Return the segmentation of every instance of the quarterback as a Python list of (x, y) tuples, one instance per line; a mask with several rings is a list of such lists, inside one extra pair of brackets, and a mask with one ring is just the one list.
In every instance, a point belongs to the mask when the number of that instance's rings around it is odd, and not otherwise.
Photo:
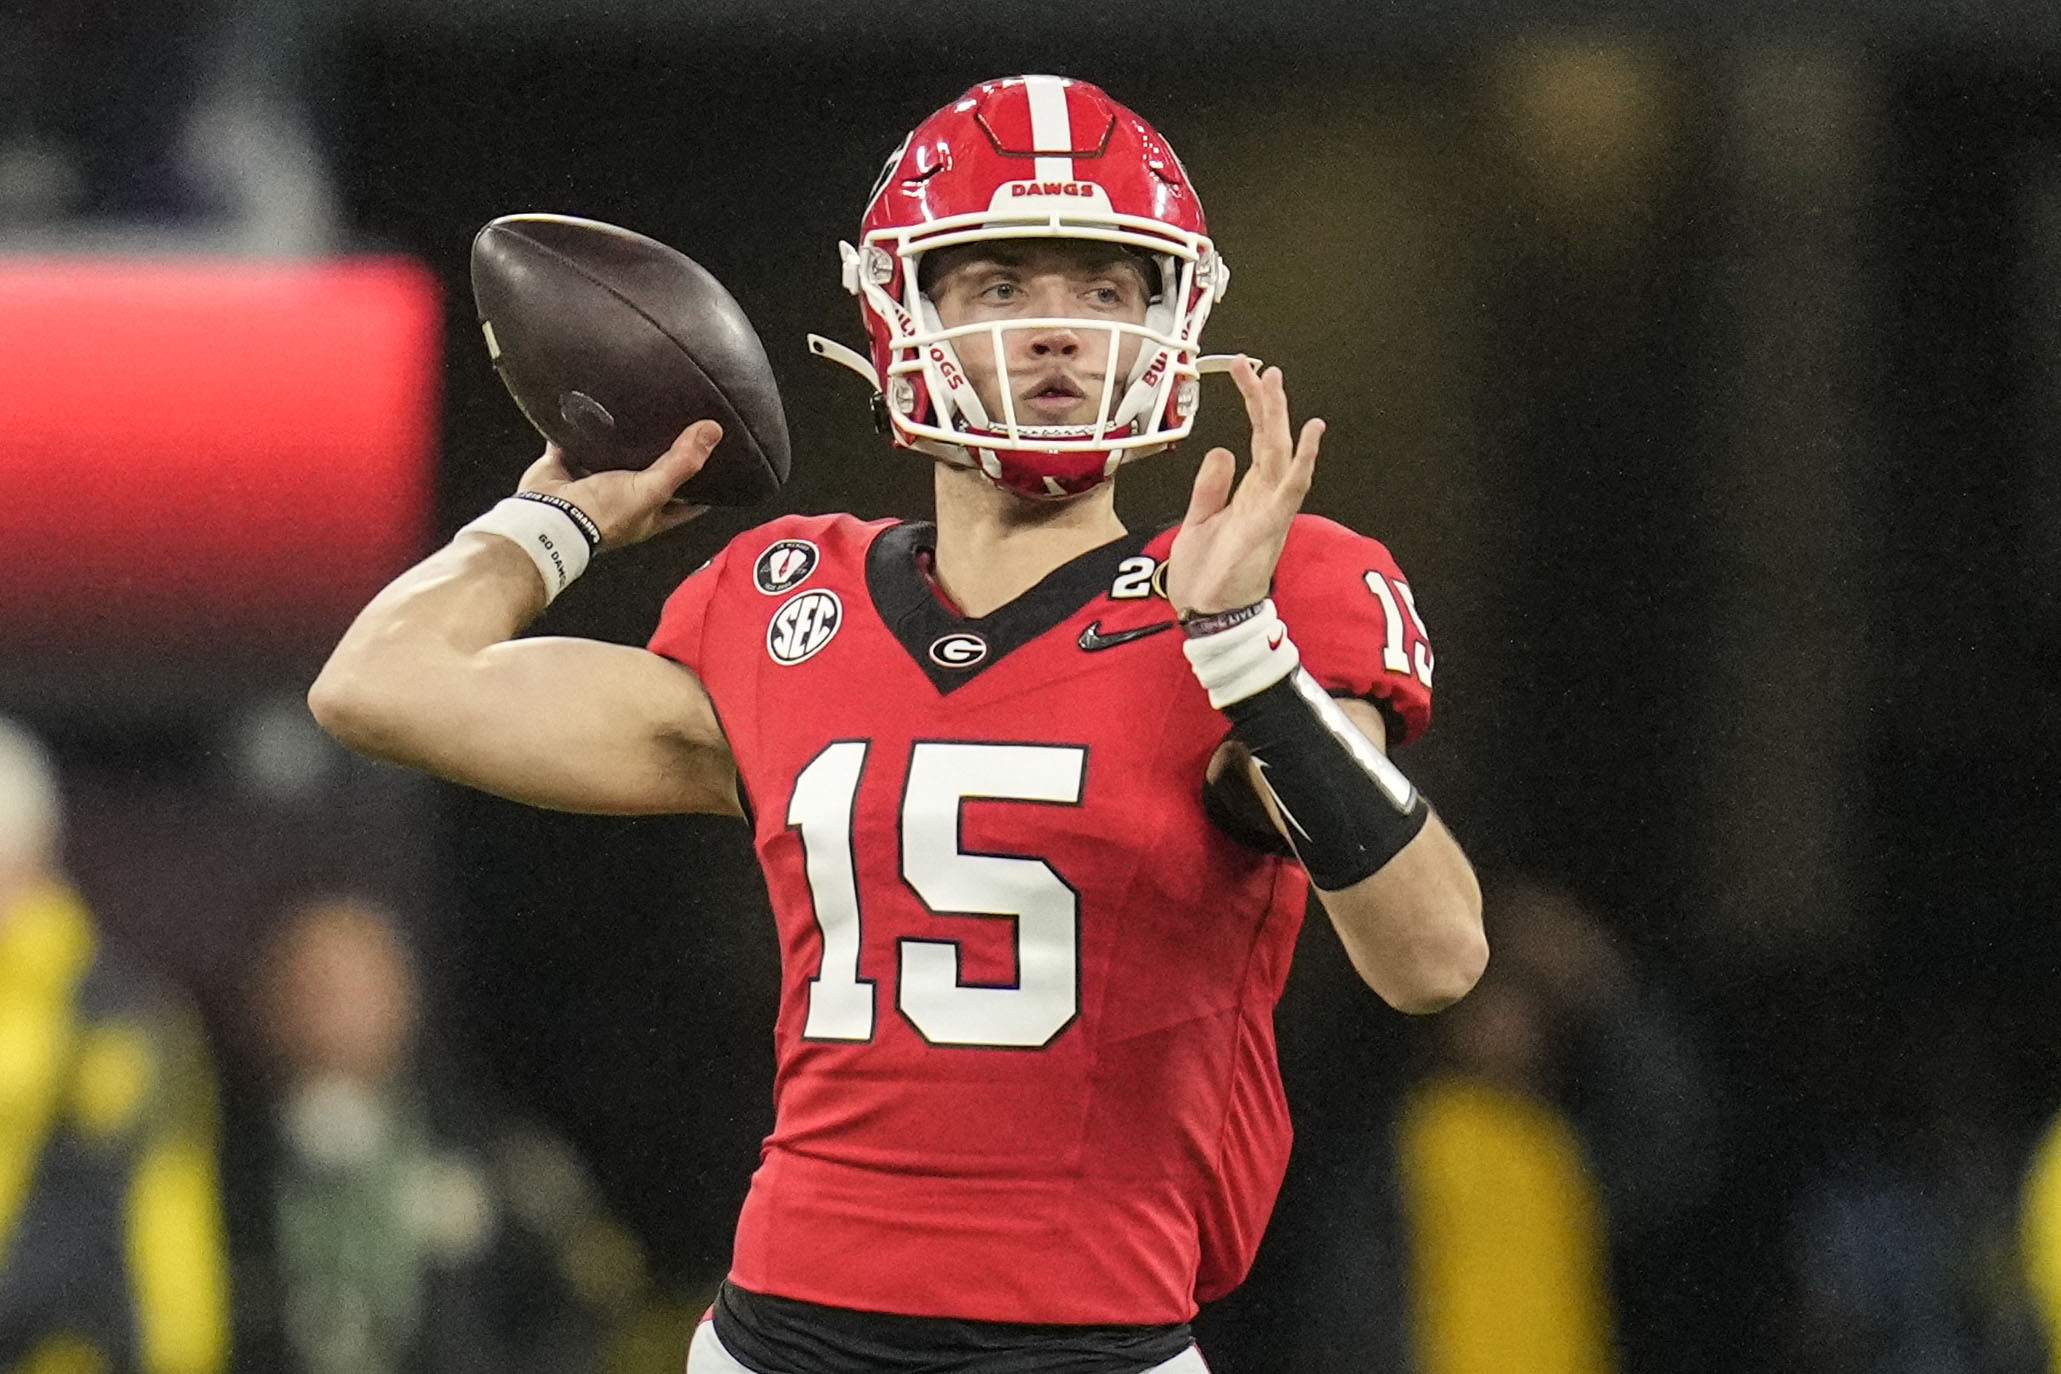
[[(764, 870), (782, 949), (775, 1122), (738, 1223), (731, 1272), (689, 1352), (689, 1374), (842, 1374), (862, 1370), (1121, 1373), (1203, 1371), (1187, 1323), (1246, 1275), (1281, 1181), (1290, 1139), (1272, 1022), (1311, 887), (1367, 985), (1398, 1009), (1431, 1012), (1465, 994), (1487, 960), (1475, 880), (1461, 849), (1385, 750), (1427, 725), (1433, 660), (1408, 582), (1382, 544), (1300, 511), (1324, 432), (1320, 420), (1292, 429), (1281, 370), (1200, 353), (1200, 331), (1229, 278), (1182, 165), (1150, 125), (1087, 83), (1036, 75), (981, 84), (921, 124), (889, 160), (843, 262), (871, 347), (814, 346), (870, 379), (892, 440), (933, 460), (935, 522), (788, 515), (736, 538), (670, 596), (646, 649), (567, 638), (516, 638), (548, 601), (535, 549), (627, 546), (694, 515), (670, 496), (708, 457), (720, 432), (699, 422), (645, 471), (575, 475), (550, 448), (511, 496), (381, 593), (347, 632), (310, 693), (317, 718), (352, 747), (538, 806), (598, 813), (719, 812), (744, 819)], [(1112, 476), (1188, 434), (1205, 372), (1228, 372), (1252, 424), (1248, 470), (1223, 448), (1205, 455), (1178, 527), (1127, 532), (1113, 509)]]

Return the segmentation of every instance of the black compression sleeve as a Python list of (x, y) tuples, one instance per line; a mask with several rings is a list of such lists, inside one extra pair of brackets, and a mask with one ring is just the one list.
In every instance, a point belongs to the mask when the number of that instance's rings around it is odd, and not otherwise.
[(1291, 844), (1319, 890), (1337, 891), (1366, 878), (1385, 866), (1425, 825), (1430, 808), (1411, 783), (1352, 722), (1306, 671), (1299, 667), (1274, 684), (1222, 708), (1233, 723), (1232, 734), (1252, 751), (1260, 778), (1282, 812)]

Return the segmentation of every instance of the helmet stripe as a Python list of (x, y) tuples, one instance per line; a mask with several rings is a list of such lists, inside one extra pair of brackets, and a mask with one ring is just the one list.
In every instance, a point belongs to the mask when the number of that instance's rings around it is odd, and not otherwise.
[(1038, 181), (1073, 181), (1075, 176), (1072, 152), (1074, 147), (1065, 80), (1052, 76), (1033, 75), (1023, 78), (1031, 115), (1033, 150), (1040, 154), (1052, 152), (1063, 156), (1039, 156), (1035, 158), (1034, 175)]

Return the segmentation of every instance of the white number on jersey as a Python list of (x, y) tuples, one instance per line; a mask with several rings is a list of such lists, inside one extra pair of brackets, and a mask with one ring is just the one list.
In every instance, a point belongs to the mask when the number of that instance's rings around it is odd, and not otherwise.
[(818, 976), (809, 982), (808, 1013), (803, 1034), (808, 1039), (862, 1041), (872, 1038), (874, 1021), (873, 984), (857, 977), (861, 938), (860, 910), (851, 840), (851, 812), (869, 744), (863, 741), (839, 741), (825, 748), (798, 776), (786, 817), (788, 827), (799, 828), (814, 913), (821, 934), (824, 955)]
[[(1432, 685), (1434, 659), (1428, 643), (1428, 635), (1415, 607), (1409, 584), (1374, 571), (1364, 573), (1365, 584), (1382, 604), (1385, 627), (1383, 661), (1386, 671), (1403, 674), (1413, 673), (1427, 689)], [(1406, 650), (1405, 612), (1415, 631), (1414, 662)]]
[[(954, 941), (905, 938), (900, 941), (897, 1007), (927, 1041), (936, 1045), (1035, 1048), (1049, 1044), (1079, 1013), (1078, 895), (1048, 864), (1038, 858), (965, 853), (959, 846), (960, 809), (967, 798), (1075, 805), (1081, 799), (1087, 751), (1079, 746), (922, 742), (913, 746), (901, 809), (901, 874), (932, 913), (1008, 918), (1015, 922), (1016, 982), (1005, 986), (970, 985), (961, 981), (960, 948)], [(805, 1038), (864, 1042), (874, 1035), (875, 985), (858, 977), (862, 938), (861, 910), (851, 843), (853, 814), (868, 748), (863, 740), (831, 743), (798, 775), (786, 822), (801, 832), (807, 878), (824, 953), (817, 975), (809, 981)]]

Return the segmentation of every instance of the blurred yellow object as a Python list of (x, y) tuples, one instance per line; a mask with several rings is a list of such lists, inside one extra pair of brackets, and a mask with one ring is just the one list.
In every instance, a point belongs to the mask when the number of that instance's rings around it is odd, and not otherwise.
[(94, 1027), (81, 1038), (73, 1077), (71, 1114), (80, 1132), (90, 1138), (106, 1141), (134, 1127), (156, 1073), (152, 1049), (138, 1027), (111, 1025)]
[(138, 1162), (130, 1185), (127, 1251), (133, 1280), (143, 1368), (157, 1374), (204, 1374), (224, 1368), (229, 1350), (228, 1286), (213, 1132), (173, 1132), (152, 1143)]
[(17, 1368), (16, 1374), (108, 1374), (110, 1366), (105, 1354), (85, 1339), (69, 1333), (60, 1333), (43, 1339)]
[[(227, 1364), (229, 1340), (227, 1263), (216, 1168), (217, 1112), (211, 1067), (197, 1019), (182, 1001), (153, 982), (100, 956), (90, 915), (74, 893), (55, 884), (32, 889), (0, 909), (0, 1280), (0, 1293), (50, 1295), (43, 1305), (0, 1312), (0, 1316), (40, 1341), (12, 1374), (100, 1374), (117, 1368), (137, 1374), (218, 1374)], [(129, 1333), (119, 1348), (102, 1349), (80, 1331), (104, 1338), (109, 1329)], [(96, 1235), (94, 1227), (119, 1220), (120, 1237)], [(115, 1272), (104, 1261), (119, 1252), (123, 1265)]]
[(0, 913), (0, 1270), (4, 1270), (12, 1236), (59, 1111), (61, 1078), (70, 1059), (76, 1029), (73, 1003), (77, 986), (93, 959), (95, 944), (85, 909), (71, 893), (54, 886), (30, 892)]
[(1555, 1109), (1539, 1100), (1476, 1080), (1438, 1075), (1413, 1089), (1400, 1123), (1401, 1189), (1410, 1232), (1413, 1325), (1419, 1374), (1609, 1374), (1614, 1368), (1602, 1204), (1572, 1129)]
[(2061, 1372), (2061, 1117), (2057, 1117), (2044, 1131), (2035, 1150), (2025, 1180), (2020, 1222), (2020, 1235), (2025, 1278), (2047, 1342), (2050, 1369)]
[(611, 1311), (623, 1311), (636, 1301), (645, 1290), (646, 1278), (643, 1250), (634, 1236), (619, 1224), (599, 1216), (580, 1226), (567, 1240), (561, 1261), (566, 1277), (580, 1297), (595, 1308)]
[(605, 1374), (678, 1374), (698, 1323), (713, 1299), (708, 1296), (694, 1296), (684, 1299), (656, 1299), (642, 1306), (619, 1327), (611, 1343), (605, 1365)]

